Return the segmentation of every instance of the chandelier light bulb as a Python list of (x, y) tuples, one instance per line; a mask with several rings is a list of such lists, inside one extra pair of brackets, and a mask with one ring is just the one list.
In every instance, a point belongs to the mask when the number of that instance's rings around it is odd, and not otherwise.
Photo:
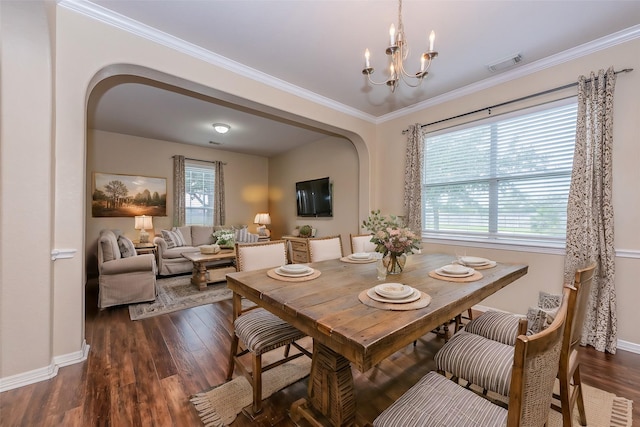
[(370, 68), (370, 52), (368, 48), (365, 51), (365, 68)]
[(393, 23), (392, 23), (389, 30), (390, 42), (390, 46), (394, 46), (395, 44), (395, 27)]
[(434, 51), (434, 50), (435, 32), (432, 30), (429, 37), (429, 51)]

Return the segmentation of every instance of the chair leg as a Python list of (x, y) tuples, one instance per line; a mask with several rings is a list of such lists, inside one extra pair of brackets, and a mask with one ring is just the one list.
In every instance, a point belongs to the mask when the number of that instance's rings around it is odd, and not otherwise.
[(560, 410), (562, 415), (563, 421), (563, 426), (572, 426), (572, 408), (570, 394), (570, 382), (567, 374), (568, 373), (564, 372), (559, 375)]
[(234, 332), (231, 345), (227, 373), (227, 380), (231, 380), (232, 378), (235, 366), (235, 357), (237, 353), (239, 342), (238, 336)]
[(262, 366), (261, 355), (254, 355), (253, 360), (253, 370), (252, 374), (253, 384), (253, 404), (252, 408), (254, 414), (259, 414), (262, 410), (262, 376), (261, 378), (262, 370)]
[(577, 366), (574, 372), (573, 378), (574, 386), (574, 392), (577, 393), (576, 399), (577, 401), (579, 416), (580, 425), (584, 426), (588, 425), (587, 424), (585, 409), (582, 390), (581, 381), (579, 370), (579, 366)]

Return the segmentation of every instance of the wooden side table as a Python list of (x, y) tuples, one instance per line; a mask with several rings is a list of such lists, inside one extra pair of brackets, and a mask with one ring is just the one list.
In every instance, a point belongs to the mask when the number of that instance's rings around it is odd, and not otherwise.
[(151, 253), (155, 255), (156, 255), (157, 251), (157, 246), (153, 243), (145, 243), (135, 242), (134, 240), (134, 247), (136, 250), (137, 254), (146, 254)]

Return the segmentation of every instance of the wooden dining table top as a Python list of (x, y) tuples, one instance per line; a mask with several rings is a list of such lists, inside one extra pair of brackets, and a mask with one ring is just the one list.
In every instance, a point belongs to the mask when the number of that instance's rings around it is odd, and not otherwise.
[[(477, 281), (461, 283), (442, 280), (428, 276), (429, 272), (452, 262), (455, 257), (449, 254), (416, 254), (410, 256), (403, 272), (397, 275), (388, 275), (385, 281), (377, 280), (376, 263), (347, 263), (337, 259), (307, 264), (321, 273), (316, 279), (305, 281), (288, 281), (275, 279), (267, 275), (268, 269), (231, 273), (227, 273), (227, 284), (230, 289), (280, 317), (317, 341), (342, 355), (361, 371), (366, 371), (393, 353), (451, 319), (527, 273), (528, 265), (497, 262), (494, 268), (479, 270), (483, 277)], [(414, 310), (394, 311), (371, 307), (361, 302), (358, 297), (361, 292), (380, 284), (389, 282), (403, 283), (429, 295), (432, 299), (428, 306)]]

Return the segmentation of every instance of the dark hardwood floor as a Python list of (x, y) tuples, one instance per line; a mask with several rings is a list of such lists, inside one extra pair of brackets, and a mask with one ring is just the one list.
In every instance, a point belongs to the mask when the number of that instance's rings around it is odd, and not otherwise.
[[(89, 285), (87, 292), (86, 339), (91, 348), (87, 361), (59, 369), (58, 375), (52, 379), (0, 394), (0, 426), (196, 426), (201, 424), (189, 400), (191, 395), (224, 382), (230, 336), (231, 303), (225, 301), (139, 321), (130, 321), (127, 307), (119, 307), (100, 311), (96, 309), (97, 289)], [(416, 347), (409, 345), (366, 373), (354, 372), (357, 397), (357, 424), (369, 422), (434, 366), (432, 357), (442, 344), (442, 339), (430, 334), (420, 339)], [(633, 424), (640, 424), (640, 355), (620, 350), (616, 355), (604, 354), (588, 348), (581, 351), (583, 382), (634, 400)], [(294, 426), (286, 415), (290, 404), (307, 393), (305, 379), (270, 397), (266, 403), (266, 419), (279, 426)], [(241, 414), (232, 426), (257, 425)]]

